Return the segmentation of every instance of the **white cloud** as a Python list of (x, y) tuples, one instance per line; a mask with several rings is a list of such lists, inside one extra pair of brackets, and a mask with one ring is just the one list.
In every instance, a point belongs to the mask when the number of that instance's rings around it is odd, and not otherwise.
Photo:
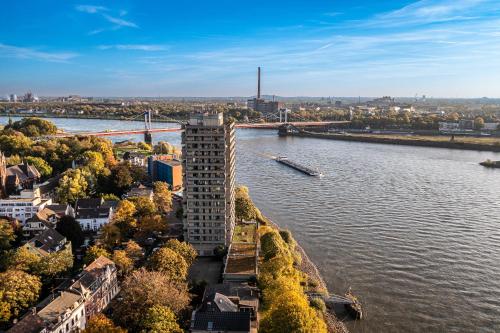
[(121, 50), (128, 50), (149, 51), (163, 51), (168, 49), (168, 47), (164, 45), (150, 44), (118, 44), (114, 45), (102, 45), (98, 47), (99, 49), (104, 50), (114, 49)]
[(70, 52), (48, 52), (38, 51), (32, 48), (20, 47), (10, 45), (2, 44), (0, 42), (0, 56), (22, 59), (33, 59), (42, 61), (57, 62), (66, 62), (69, 60), (78, 56), (78, 54)]
[(107, 8), (102, 6), (86, 5), (79, 5), (75, 8), (79, 11), (92, 14), (108, 10)]
[(108, 21), (118, 26), (123, 27), (127, 27), (138, 28), (138, 25), (133, 22), (129, 21), (119, 18), (113, 17), (109, 15), (105, 14), (103, 14), (103, 17)]

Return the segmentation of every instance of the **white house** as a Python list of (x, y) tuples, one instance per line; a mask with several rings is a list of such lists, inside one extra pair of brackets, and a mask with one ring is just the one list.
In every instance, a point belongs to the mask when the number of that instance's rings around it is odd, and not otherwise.
[(92, 231), (97, 231), (103, 226), (111, 221), (113, 214), (114, 207), (116, 206), (114, 201), (105, 201), (101, 198), (93, 198), (89, 199), (78, 199), (75, 204), (75, 218), (80, 224), (83, 230)]

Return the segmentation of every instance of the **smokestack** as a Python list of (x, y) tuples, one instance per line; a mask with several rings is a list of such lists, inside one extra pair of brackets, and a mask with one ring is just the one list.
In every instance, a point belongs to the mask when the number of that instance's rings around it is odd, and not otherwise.
[(261, 97), (261, 69), (262, 68), (258, 67), (258, 85), (257, 98), (260, 99)]

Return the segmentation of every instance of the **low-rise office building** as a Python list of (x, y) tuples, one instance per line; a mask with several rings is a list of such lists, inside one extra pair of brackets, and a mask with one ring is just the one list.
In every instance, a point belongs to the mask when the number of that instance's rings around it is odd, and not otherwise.
[(40, 189), (34, 189), (32, 190), (22, 190), (19, 195), (12, 195), (4, 199), (0, 199), (0, 216), (6, 216), (14, 218), (24, 224), (26, 220), (32, 217), (43, 209), (47, 205), (52, 204), (52, 199), (42, 199), (40, 193)]

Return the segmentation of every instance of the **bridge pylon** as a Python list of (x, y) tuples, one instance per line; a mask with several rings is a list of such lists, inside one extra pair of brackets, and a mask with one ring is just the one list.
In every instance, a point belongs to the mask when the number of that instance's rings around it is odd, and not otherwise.
[(145, 122), (145, 126), (144, 139), (145, 143), (152, 145), (152, 135), (151, 131), (152, 127), (151, 122), (151, 117), (152, 113), (151, 110), (148, 110), (148, 111), (144, 113)]

